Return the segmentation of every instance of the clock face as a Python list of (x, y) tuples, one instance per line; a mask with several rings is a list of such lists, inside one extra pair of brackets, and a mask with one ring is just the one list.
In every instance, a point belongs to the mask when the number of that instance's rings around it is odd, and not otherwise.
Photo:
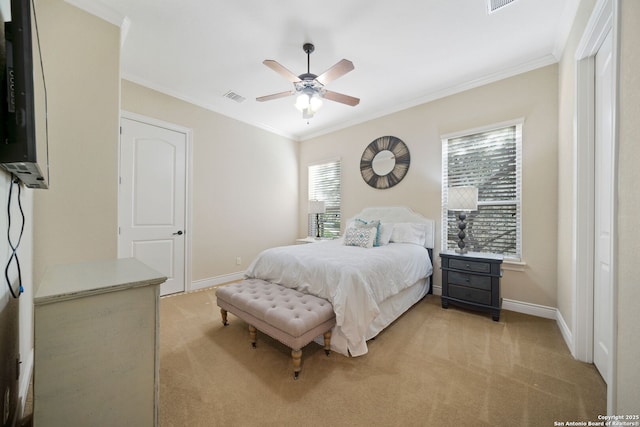
[(403, 141), (396, 137), (392, 136), (384, 136), (376, 139), (367, 146), (362, 155), (360, 163), (360, 168), (362, 176), (365, 182), (373, 188), (384, 189), (392, 187), (399, 183), (405, 177), (410, 165), (410, 154), (408, 148)]

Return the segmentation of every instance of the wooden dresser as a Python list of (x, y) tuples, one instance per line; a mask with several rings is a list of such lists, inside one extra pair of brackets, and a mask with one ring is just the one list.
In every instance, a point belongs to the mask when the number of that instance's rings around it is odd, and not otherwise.
[(131, 258), (52, 267), (48, 270), (34, 298), (34, 426), (155, 426), (158, 422), (159, 352), (159, 286), (166, 278), (137, 260)]
[(466, 254), (459, 254), (452, 251), (445, 251), (440, 253), (442, 274), (442, 291), (441, 302), (443, 308), (448, 308), (449, 303), (472, 309), (490, 312), (494, 321), (499, 321), (501, 308), (500, 285), (502, 256), (493, 254), (470, 252)]

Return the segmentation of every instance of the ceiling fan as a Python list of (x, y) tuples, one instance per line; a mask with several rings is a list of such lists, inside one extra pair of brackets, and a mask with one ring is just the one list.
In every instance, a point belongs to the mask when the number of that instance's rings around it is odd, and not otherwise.
[(261, 102), (285, 97), (293, 95), (297, 95), (295, 106), (301, 111), (305, 119), (311, 118), (322, 106), (322, 98), (352, 106), (356, 106), (361, 101), (357, 98), (328, 90), (323, 86), (334, 80), (353, 70), (354, 66), (350, 60), (343, 59), (331, 67), (319, 76), (314, 74), (310, 73), (310, 55), (315, 49), (314, 45), (310, 43), (305, 43), (302, 48), (307, 55), (307, 72), (297, 76), (276, 61), (274, 60), (264, 60), (263, 64), (280, 74), (292, 82), (294, 86), (293, 90), (277, 93), (256, 98), (256, 100)]

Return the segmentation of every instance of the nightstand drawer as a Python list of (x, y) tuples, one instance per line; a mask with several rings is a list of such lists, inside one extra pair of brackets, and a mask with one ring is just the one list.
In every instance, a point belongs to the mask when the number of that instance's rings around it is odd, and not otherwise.
[(450, 284), (448, 290), (449, 297), (467, 301), (469, 302), (482, 304), (489, 305), (491, 304), (491, 292), (463, 286), (459, 286)]
[(450, 284), (454, 284), (486, 290), (491, 291), (492, 280), (490, 276), (483, 276), (468, 274), (460, 273), (452, 271), (449, 271), (448, 276), (448, 280)]
[(486, 273), (491, 273), (491, 264), (486, 262), (480, 262), (464, 260), (456, 259), (449, 259), (449, 268), (468, 271)]

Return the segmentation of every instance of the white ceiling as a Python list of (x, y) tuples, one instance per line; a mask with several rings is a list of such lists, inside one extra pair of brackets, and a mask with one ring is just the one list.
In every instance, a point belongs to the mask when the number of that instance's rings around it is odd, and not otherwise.
[[(66, 0), (71, 3), (122, 27), (123, 38), (121, 67), (124, 78), (239, 120), (296, 140), (302, 140), (413, 106), (453, 93), (556, 62), (562, 52), (579, 0), (518, 0), (491, 14), (487, 10), (487, 0), (401, 0), (387, 1), (355, 0)], [(311, 72), (318, 75), (345, 57), (355, 64), (354, 70), (327, 85), (327, 89), (361, 98), (360, 104), (353, 107), (325, 100), (322, 108), (308, 123), (293, 106), (293, 97), (257, 103), (256, 97), (293, 89), (291, 82), (262, 64), (263, 59), (274, 59), (297, 75), (306, 72), (307, 58), (301, 47), (306, 42), (314, 43), (316, 50), (311, 56)], [(230, 90), (247, 99), (240, 104), (222, 96)]]

